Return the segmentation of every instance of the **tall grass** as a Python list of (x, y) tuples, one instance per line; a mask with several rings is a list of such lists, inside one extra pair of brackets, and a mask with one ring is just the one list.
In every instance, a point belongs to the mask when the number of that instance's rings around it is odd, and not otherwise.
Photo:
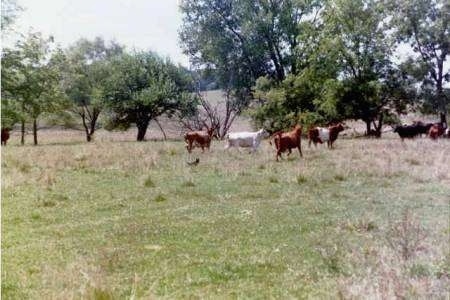
[[(426, 139), (404, 142), (390, 138), (378, 140), (339, 139), (334, 150), (304, 147), (304, 158), (295, 157), (274, 162), (274, 150), (265, 141), (257, 153), (224, 151), (222, 143), (215, 141), (210, 151), (203, 154), (197, 149), (188, 156), (182, 142), (116, 142), (98, 139), (90, 144), (78, 142), (37, 146), (8, 146), (2, 148), (2, 293), (5, 298), (249, 298), (443, 298), (448, 297), (449, 273), (448, 235), (450, 228), (448, 221), (450, 186), (450, 141), (443, 140), (433, 143)], [(193, 156), (201, 158), (197, 166), (187, 166)]]

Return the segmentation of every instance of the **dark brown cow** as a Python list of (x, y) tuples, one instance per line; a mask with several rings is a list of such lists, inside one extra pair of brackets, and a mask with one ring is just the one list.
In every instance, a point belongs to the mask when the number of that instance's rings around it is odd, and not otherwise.
[(1, 144), (6, 146), (7, 142), (10, 137), (10, 129), (8, 128), (2, 128), (1, 131)]

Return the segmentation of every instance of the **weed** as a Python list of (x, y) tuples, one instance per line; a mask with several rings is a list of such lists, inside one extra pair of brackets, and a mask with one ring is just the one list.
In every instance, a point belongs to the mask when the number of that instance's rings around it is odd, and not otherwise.
[(20, 172), (25, 173), (29, 173), (31, 170), (31, 165), (30, 165), (27, 163), (21, 163), (20, 165), (19, 163), (18, 170), (19, 168)]
[(31, 215), (31, 219), (34, 220), (39, 220), (41, 219), (41, 215), (39, 213), (35, 212), (34, 211)]
[(147, 187), (152, 188), (156, 186), (154, 182), (151, 177), (147, 177), (144, 182), (144, 186)]
[(410, 268), (410, 276), (415, 277), (426, 277), (431, 275), (431, 272), (428, 266), (422, 264), (414, 263)]
[(296, 179), (298, 184), (300, 185), (307, 182), (307, 177), (303, 175), (298, 175)]
[(175, 148), (171, 148), (168, 150), (168, 154), (171, 156), (174, 156), (178, 154), (178, 152)]
[(421, 164), (421, 162), (419, 160), (411, 158), (407, 158), (409, 159), (404, 160), (411, 165), (413, 165), (417, 166)]
[(397, 221), (391, 224), (389, 228), (386, 236), (388, 244), (402, 259), (406, 261), (413, 257), (416, 253), (423, 249), (424, 241), (426, 237), (426, 233), (424, 229), (420, 223), (417, 219), (411, 212), (408, 208), (403, 213), (400, 221)]
[(158, 194), (153, 200), (156, 202), (163, 202), (167, 200), (167, 198), (162, 194)]
[(270, 176), (269, 178), (269, 182), (272, 183), (279, 183), (279, 182), (278, 178), (274, 176)]
[(334, 180), (337, 181), (345, 181), (345, 176), (340, 174), (337, 174), (334, 176)]
[(44, 207), (52, 207), (56, 206), (56, 202), (51, 200), (44, 200), (41, 202), (41, 206)]
[(187, 180), (183, 182), (182, 185), (184, 187), (194, 187), (195, 185), (195, 183), (191, 180)]

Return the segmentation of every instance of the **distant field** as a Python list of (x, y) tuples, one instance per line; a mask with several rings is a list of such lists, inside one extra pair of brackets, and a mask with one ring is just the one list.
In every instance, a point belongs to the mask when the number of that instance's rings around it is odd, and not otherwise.
[[(6, 299), (35, 299), (212, 298), (435, 298), (448, 299), (450, 282), (450, 140), (431, 141), (424, 138), (402, 144), (398, 138), (385, 138), (380, 140), (354, 139), (339, 139), (334, 150), (303, 146), (304, 158), (300, 159), (297, 152), (277, 164), (274, 160), (274, 151), (266, 140), (257, 154), (234, 150), (225, 152), (223, 142), (214, 141), (212, 151), (203, 154), (197, 149), (189, 157), (182, 142), (133, 142), (134, 136), (112, 136), (101, 132), (92, 144), (84, 143), (80, 134), (70, 136), (68, 131), (42, 132), (41, 146), (17, 146), (17, 135), (10, 146), (2, 147), (2, 296)], [(199, 166), (188, 166), (185, 162), (200, 158)]]

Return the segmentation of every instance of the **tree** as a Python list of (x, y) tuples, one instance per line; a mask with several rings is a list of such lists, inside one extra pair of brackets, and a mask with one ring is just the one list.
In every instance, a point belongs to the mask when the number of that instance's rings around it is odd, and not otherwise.
[(138, 128), (137, 141), (143, 141), (150, 121), (164, 114), (171, 115), (176, 112), (196, 105), (194, 96), (188, 92), (192, 92), (192, 86), (187, 76), (188, 72), (181, 67), (176, 67), (169, 61), (165, 61), (155, 54), (151, 52), (140, 52), (131, 54), (124, 54), (112, 60), (113, 71), (109, 79), (109, 86), (107, 98), (107, 105), (113, 113), (111, 120), (112, 127), (128, 127), (134, 122)]
[(450, 109), (449, 104), (449, 99), (445, 92), (444, 85), (445, 82), (450, 82), (450, 68), (446, 69), (444, 64), (450, 52), (450, 2), (443, 0), (403, 0), (401, 1), (389, 1), (392, 8), (395, 4), (395, 14), (392, 15), (392, 21), (397, 30), (396, 34), (399, 42), (404, 42), (410, 45), (415, 53), (419, 54), (419, 59), (411, 59), (408, 61), (411, 73), (422, 82), (422, 89), (428, 105), (435, 111), (441, 113), (442, 121), (446, 121), (446, 115)]
[(18, 72), (17, 67), (20, 63), (20, 57), (18, 51), (6, 48), (2, 50), (1, 69), (1, 82), (2, 86), (1, 91), (1, 125), (3, 129), (3, 127), (10, 128), (21, 120), (20, 107), (18, 107), (18, 101), (16, 101), (16, 91), (17, 85), (16, 85), (19, 76)]
[(322, 1), (284, 1), (262, 0), (255, 1), (209, 0), (182, 1), (181, 8), (183, 15), (183, 25), (180, 36), (185, 53), (189, 56), (194, 66), (202, 70), (207, 70), (214, 75), (220, 88), (224, 90), (226, 97), (225, 106), (230, 109), (231, 115), (238, 114), (249, 105), (252, 95), (252, 88), (259, 77), (266, 76), (277, 82), (283, 81), (288, 73), (297, 74), (299, 62), (302, 58), (302, 53), (298, 51), (298, 37), (304, 29), (308, 27), (317, 20), (317, 14), (322, 5)]
[(234, 88), (240, 82), (249, 84), (248, 89), (252, 86), (255, 80), (261, 76), (269, 75), (279, 81), (285, 79), (286, 72), (297, 73), (297, 39), (303, 28), (315, 20), (314, 16), (320, 8), (322, 1), (275, 1), (271, 0), (241, 1), (196, 0), (194, 1), (184, 1), (180, 4), (183, 15), (183, 25), (180, 36), (186, 54), (188, 54), (195, 65), (211, 67), (216, 70), (223, 84), (227, 85), (233, 74)]
[(299, 121), (308, 126), (314, 124), (324, 124), (345, 119), (361, 119), (367, 124), (367, 134), (374, 132), (380, 136), (383, 122), (394, 113), (404, 112), (413, 92), (411, 79), (390, 61), (391, 55), (395, 45), (394, 40), (389, 37), (385, 21), (386, 15), (382, 5), (378, 1), (368, 0), (358, 0), (346, 1), (340, 0), (327, 3), (319, 16), (319, 21), (306, 28), (298, 38), (297, 51), (303, 53), (303, 60), (299, 62), (297, 74), (290, 74), (281, 83), (269, 78), (260, 78), (255, 87), (255, 95), (261, 104), (253, 115), (256, 124), (263, 124), (271, 130), (279, 130)]
[(64, 104), (64, 96), (61, 91), (59, 83), (61, 78), (58, 67), (63, 57), (62, 52), (57, 49), (52, 49), (53, 38), (46, 39), (39, 33), (30, 33), (25, 40), (18, 41), (15, 49), (11, 50), (9, 49), (3, 53), (3, 58), (5, 59), (6, 73), (4, 77), (6, 85), (2, 87), (2, 92), (8, 96), (8, 108), (19, 110), (16, 114), (20, 118), (21, 124), (21, 143), (24, 144), (25, 128), (25, 123), (27, 118), (31, 118), (33, 125), (33, 130), (34, 144), (38, 144), (37, 135), (37, 125), (39, 116), (43, 113), (59, 110)]
[(71, 110), (81, 118), (87, 141), (91, 141), (96, 129), (98, 119), (102, 110), (103, 110), (108, 87), (108, 77), (112, 72), (110, 61), (112, 57), (119, 55), (123, 53), (123, 47), (114, 42), (106, 44), (102, 38), (98, 38), (91, 40), (81, 39), (71, 46), (66, 50), (67, 62), (64, 68), (64, 88), (66, 93), (73, 104)]

